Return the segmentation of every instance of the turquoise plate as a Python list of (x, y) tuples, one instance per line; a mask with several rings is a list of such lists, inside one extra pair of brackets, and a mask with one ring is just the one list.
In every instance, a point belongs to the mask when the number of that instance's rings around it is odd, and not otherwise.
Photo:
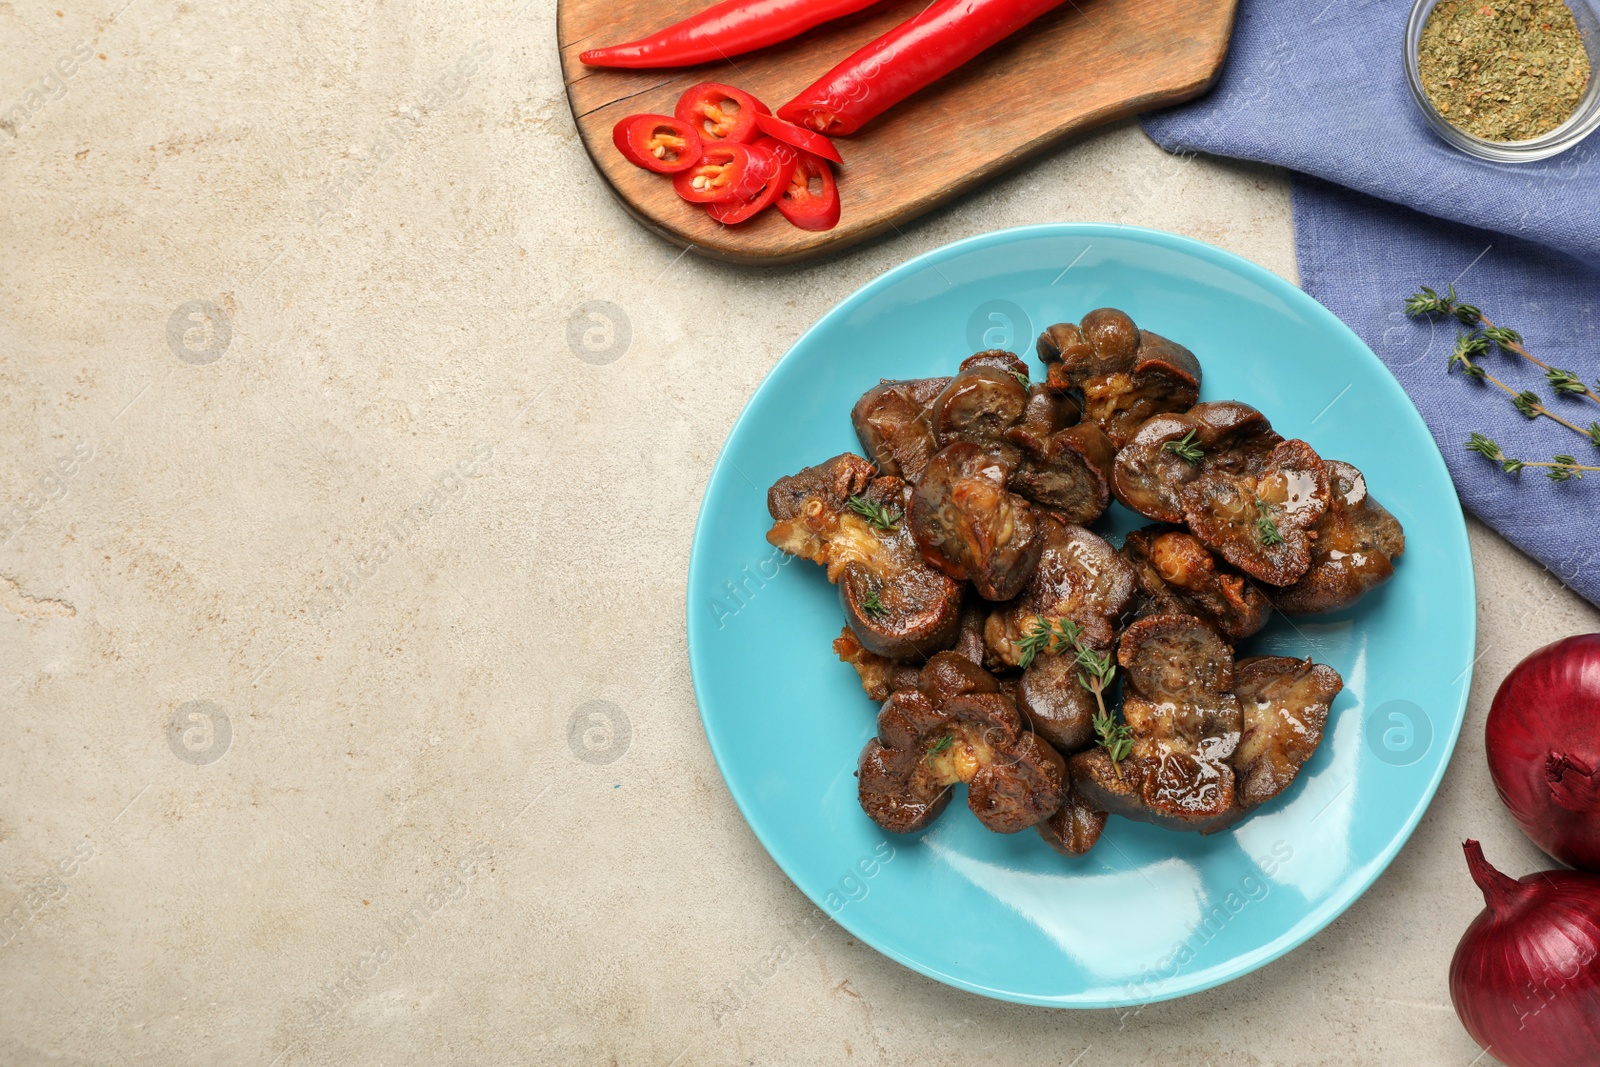
[[(927, 253), (881, 276), (831, 310), (776, 364), (735, 425), (711, 476), (694, 537), (687, 595), (688, 652), (704, 730), (735, 802), (777, 864), (810, 899), (860, 940), (927, 976), (983, 995), (1038, 1005), (1091, 1008), (1134, 1005), (1198, 992), (1252, 971), (1303, 943), (1347, 908), (1391, 861), (1417, 824), (1439, 784), (1462, 723), (1476, 640), (1474, 582), (1463, 515), (1440, 454), (1413, 405), (1375, 355), (1333, 315), (1283, 279), (1223, 250), (1165, 233), (1110, 225), (1066, 224), (1020, 228), (976, 237)], [(1038, 331), (1103, 305), (1125, 309), (1140, 325), (1190, 346), (1204, 365), (1204, 399), (1236, 398), (1263, 409), (1279, 431), (1362, 468), (1373, 494), (1405, 524), (1408, 548), (1394, 579), (1343, 613), (1274, 622), (1241, 651), (1308, 656), (1333, 666), (1346, 679), (1320, 748), (1290, 789), (1233, 830), (1206, 838), (1113, 818), (1098, 846), (1080, 859), (1061, 858), (1031, 831), (1005, 837), (983, 829), (959, 796), (926, 832), (887, 836), (858, 808), (854, 770), (878, 710), (829, 646), (844, 624), (835, 591), (818, 566), (779, 555), (766, 542), (765, 489), (779, 477), (859, 446), (847, 415), (856, 398), (879, 380), (950, 374), (959, 360), (979, 348), (1008, 348), (1029, 358)], [(1095, 527), (1114, 541), (1143, 522), (1118, 506)]]

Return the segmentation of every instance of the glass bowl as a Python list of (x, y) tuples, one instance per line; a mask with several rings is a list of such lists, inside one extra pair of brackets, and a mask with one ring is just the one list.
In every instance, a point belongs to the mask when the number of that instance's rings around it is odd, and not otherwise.
[(1472, 156), (1498, 162), (1528, 162), (1545, 159), (1570, 149), (1600, 126), (1600, 0), (1566, 0), (1582, 35), (1591, 68), (1589, 82), (1574, 114), (1559, 126), (1531, 140), (1504, 142), (1486, 140), (1455, 126), (1436, 110), (1423, 88), (1419, 68), (1419, 43), (1424, 25), (1439, 0), (1417, 0), (1412, 9), (1406, 30), (1405, 63), (1408, 83), (1416, 106), (1435, 132), (1448, 143)]

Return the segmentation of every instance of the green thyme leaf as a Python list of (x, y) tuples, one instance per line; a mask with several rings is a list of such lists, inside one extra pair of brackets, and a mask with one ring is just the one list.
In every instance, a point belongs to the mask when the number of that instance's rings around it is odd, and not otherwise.
[(1047, 650), (1052, 642), (1054, 635), (1051, 625), (1043, 616), (1036, 616), (1030, 628), (1018, 643), (1019, 653), (1018, 665), (1025, 670), (1030, 667), (1039, 653)]
[(1581, 480), (1585, 469), (1594, 469), (1583, 467), (1573, 455), (1559, 454), (1552, 457), (1552, 465), (1546, 472), (1548, 477), (1556, 481), (1566, 481), (1573, 478)]
[(1118, 723), (1106, 712), (1092, 718), (1092, 724), (1097, 736), (1097, 743), (1106, 750), (1109, 756), (1118, 763), (1127, 758), (1131, 752), (1133, 741), (1130, 727), (1125, 723)]
[(1482, 433), (1472, 432), (1468, 443), (1464, 446), (1465, 450), (1479, 454), (1497, 462), (1503, 458), (1503, 454), (1497, 443)]
[(888, 609), (883, 605), (876, 589), (869, 589), (861, 598), (860, 602), (862, 610), (867, 614), (875, 618), (884, 615)]
[(1441, 300), (1436, 291), (1424, 285), (1420, 290), (1407, 298), (1405, 302), (1405, 310), (1407, 315), (1412, 316), (1440, 313), (1445, 310)]
[(892, 513), (883, 506), (860, 496), (851, 496), (848, 501), (848, 505), (851, 510), (864, 518), (873, 526), (881, 530), (889, 531), (895, 528), (901, 517), (900, 513)]
[(1258, 537), (1261, 543), (1266, 546), (1283, 545), (1284, 539), (1266, 504), (1258, 499), (1256, 505), (1259, 516), (1256, 523)]
[(1507, 327), (1493, 326), (1483, 328), (1482, 335), (1496, 346), (1504, 350), (1521, 343), (1522, 338), (1519, 332)]
[(1093, 691), (1097, 689), (1103, 690), (1110, 684), (1115, 675), (1116, 665), (1109, 652), (1098, 651), (1079, 645), (1076, 650), (1075, 661), (1081, 669), (1079, 679), (1084, 688)]
[(1196, 439), (1197, 431), (1192, 429), (1179, 439), (1165, 442), (1162, 446), (1163, 451), (1172, 453), (1191, 465), (1198, 464), (1204, 457), (1204, 450), (1198, 443)]
[(927, 758), (930, 760), (950, 748), (955, 739), (953, 735), (947, 734), (932, 746), (928, 749)]
[(1572, 372), (1555, 368), (1549, 368), (1546, 373), (1547, 379), (1558, 395), (1580, 395), (1587, 392), (1587, 388), (1578, 376)]
[(1537, 417), (1540, 413), (1541, 399), (1537, 394), (1531, 391), (1525, 390), (1511, 397), (1511, 402), (1518, 412), (1530, 419)]

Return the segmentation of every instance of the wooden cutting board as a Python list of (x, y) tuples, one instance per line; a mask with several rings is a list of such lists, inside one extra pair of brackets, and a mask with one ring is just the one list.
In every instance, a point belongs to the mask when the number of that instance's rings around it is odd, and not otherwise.
[(722, 226), (676, 196), (669, 179), (634, 167), (617, 152), (610, 136), (615, 122), (637, 112), (671, 114), (680, 93), (702, 81), (720, 81), (753, 93), (775, 110), (851, 52), (926, 7), (928, 0), (888, 0), (859, 14), (818, 27), (790, 41), (724, 62), (683, 69), (628, 71), (587, 68), (577, 60), (582, 50), (636, 39), (708, 6), (711, 0), (558, 0), (557, 31), (568, 98), (585, 148), (620, 200), (643, 224), (675, 243), (712, 258), (755, 265), (783, 264), (830, 253), (893, 229), (1074, 134), (1125, 116), (1194, 98), (1210, 86), (1225, 58), (1237, 0), (1070, 0), (957, 71), (884, 113), (856, 135), (836, 140), (845, 164), (838, 170), (843, 216), (834, 230), (818, 233), (797, 229), (773, 209), (735, 227)]

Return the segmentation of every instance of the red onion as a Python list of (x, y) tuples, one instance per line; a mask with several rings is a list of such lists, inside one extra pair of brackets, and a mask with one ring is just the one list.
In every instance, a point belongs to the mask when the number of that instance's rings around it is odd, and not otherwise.
[(1464, 846), (1471, 874), (1484, 895), (1488, 907), (1474, 919), (1458, 945), (1450, 967), (1450, 990), (1457, 1014), (1475, 1042), (1509, 1067), (1593, 1067), (1600, 1062), (1600, 876), (1570, 871), (1548, 871), (1513, 880), (1488, 864), (1477, 841), (1467, 840)]
[(1581, 869), (1600, 872), (1600, 633), (1571, 637), (1542, 648), (1523, 660), (1502, 682), (1487, 718), (1486, 741), (1489, 766), (1499, 794), (1529, 838), (1556, 860)]

